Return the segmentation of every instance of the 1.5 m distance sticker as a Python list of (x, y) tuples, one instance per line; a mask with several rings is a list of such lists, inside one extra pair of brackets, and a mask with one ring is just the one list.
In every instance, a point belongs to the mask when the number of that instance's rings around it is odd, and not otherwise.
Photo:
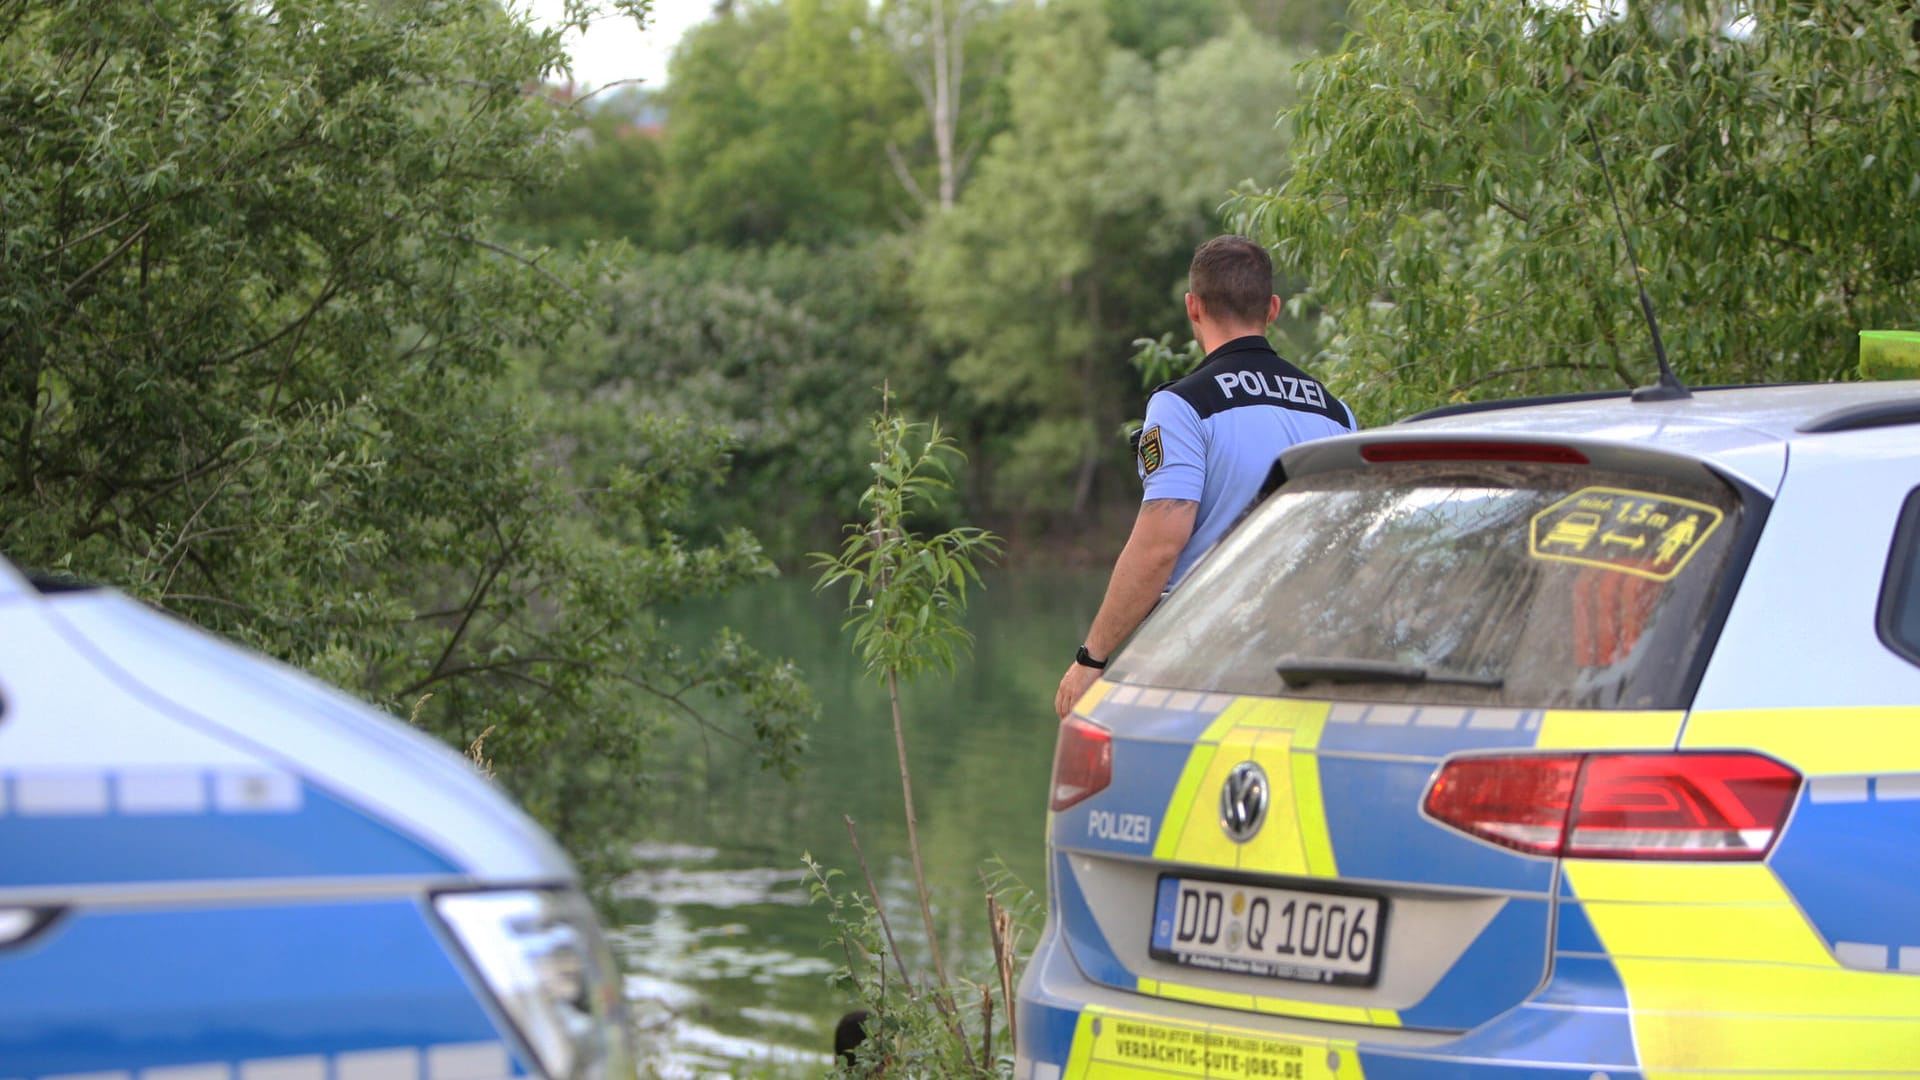
[(1671, 496), (1607, 487), (1588, 487), (1566, 497), (1536, 514), (1531, 521), (1530, 552), (1534, 558), (1598, 567), (1663, 582), (1673, 578), (1724, 519), (1723, 511), (1705, 504)]

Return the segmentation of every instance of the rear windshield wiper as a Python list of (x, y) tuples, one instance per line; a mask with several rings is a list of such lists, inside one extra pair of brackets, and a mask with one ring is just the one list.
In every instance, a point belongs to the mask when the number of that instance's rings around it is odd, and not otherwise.
[(1288, 687), (1300, 687), (1316, 682), (1351, 683), (1439, 684), (1499, 689), (1505, 681), (1498, 676), (1481, 676), (1435, 671), (1425, 667), (1388, 661), (1327, 657), (1286, 656), (1278, 662), (1275, 669)]

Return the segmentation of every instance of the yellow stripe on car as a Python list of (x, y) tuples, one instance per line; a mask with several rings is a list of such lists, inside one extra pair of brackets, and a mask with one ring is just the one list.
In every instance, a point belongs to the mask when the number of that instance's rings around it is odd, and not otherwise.
[(1187, 763), (1170, 799), (1153, 855), (1156, 860), (1171, 859), (1187, 826), (1188, 819), (1200, 802), (1197, 796), (1202, 782), (1208, 774), (1217, 751), (1216, 744), (1199, 743), (1191, 750)]
[[(1330, 706), (1323, 702), (1241, 697), (1222, 711), (1193, 748), (1163, 816), (1165, 824), (1155, 847), (1154, 858), (1200, 866), (1297, 876), (1331, 877), (1337, 872), (1313, 751), (1325, 725)], [(1239, 845), (1226, 836), (1210, 803), (1233, 767), (1249, 759), (1262, 765), (1272, 789), (1267, 819), (1254, 841)]]
[(1920, 980), (1908, 975), (1850, 970), (1840, 967), (1772, 870), (1762, 864), (1657, 863), (1570, 860), (1564, 865), (1570, 884), (1620, 976), (1626, 992), (1642, 1074), (1652, 1080), (1706, 1073), (1766, 1072), (1772, 1075), (1825, 1075), (1911, 1068), (1920, 1055), (1920, 1035), (1912, 1023), (1920, 1014)]
[[(1338, 873), (1323, 800), (1315, 751), (1331, 706), (1325, 702), (1240, 697), (1220, 714), (1195, 745), (1168, 804), (1154, 859), (1253, 873), (1329, 878)], [(1140, 979), (1138, 992), (1171, 999), (1262, 1013), (1377, 1026), (1400, 1026), (1399, 1015), (1393, 1010), (1221, 992), (1161, 980)], [(1213, 802), (1233, 767), (1249, 759), (1260, 764), (1272, 786), (1267, 820), (1253, 840), (1243, 844), (1232, 841), (1222, 828)]]
[(1355, 1045), (1351, 1041), (1277, 1037), (1248, 1029), (1223, 1025), (1188, 1025), (1090, 1006), (1080, 1015), (1062, 1080), (1157, 1080), (1164, 1077), (1205, 1077), (1211, 1080), (1269, 1080), (1292, 1077), (1301, 1080), (1365, 1080)]
[(1682, 745), (1687, 748), (1739, 747), (1757, 749), (1793, 766), (1807, 776), (1920, 772), (1920, 710), (1912, 707), (1823, 707), (1740, 710), (1699, 710), (1689, 718)]
[(1676, 746), (1686, 714), (1681, 711), (1616, 712), (1572, 710), (1548, 710), (1543, 718), (1534, 748), (1544, 750), (1665, 750)]
[[(1156, 856), (1195, 866), (1237, 869), (1240, 864), (1242, 845), (1234, 842), (1222, 829), (1212, 803), (1225, 782), (1227, 774), (1237, 763), (1256, 758), (1256, 745), (1266, 733), (1258, 729), (1234, 727), (1226, 732), (1212, 753), (1203, 753), (1198, 747), (1189, 758), (1189, 773), (1199, 764), (1202, 770), (1197, 781), (1189, 785), (1186, 773), (1175, 791), (1190, 790), (1189, 802), (1182, 806), (1169, 805), (1166, 817), (1169, 822), (1178, 817), (1183, 822), (1179, 830), (1167, 829), (1156, 847)], [(1297, 840), (1282, 833), (1279, 838), (1297, 852)], [(1261, 831), (1262, 843), (1274, 842), (1265, 826)], [(1271, 810), (1267, 825), (1274, 824)], [(1295, 856), (1304, 866), (1304, 855)], [(1285, 745), (1279, 751), (1284, 762)]]

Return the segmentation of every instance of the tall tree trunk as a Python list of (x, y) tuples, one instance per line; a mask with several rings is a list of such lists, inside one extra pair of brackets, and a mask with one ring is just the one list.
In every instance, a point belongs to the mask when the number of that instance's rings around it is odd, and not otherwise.
[[(933, 202), (943, 212), (954, 207), (965, 165), (957, 143), (965, 60), (965, 42), (970, 0), (925, 0), (924, 25), (916, 18), (920, 14), (904, 7), (895, 11), (888, 28), (893, 49), (919, 93), (928, 116), (937, 172)], [(890, 143), (887, 148), (896, 177), (924, 208), (929, 201), (913, 179), (898, 148)]]

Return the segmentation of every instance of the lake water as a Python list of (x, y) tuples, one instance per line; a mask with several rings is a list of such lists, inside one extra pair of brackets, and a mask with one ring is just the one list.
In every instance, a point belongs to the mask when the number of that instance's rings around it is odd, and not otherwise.
[[(728, 740), (683, 730), (664, 743), (654, 781), (663, 798), (641, 871), (620, 884), (615, 945), (628, 971), (626, 987), (644, 1037), (642, 1077), (817, 1077), (827, 1066), (834, 1020), (858, 1003), (826, 981), (844, 955), (825, 946), (830, 931), (824, 907), (810, 905), (802, 854), (847, 873), (837, 884), (864, 889), (844, 818), (851, 816), (909, 966), (925, 965), (885, 686), (862, 675), (842, 630), (844, 593), (814, 594), (807, 578), (768, 582), (683, 614), (680, 624), (694, 633), (732, 625), (764, 654), (789, 657), (802, 667), (822, 707), (797, 781), (759, 770), (750, 753)], [(1054, 688), (1097, 604), (1105, 581), (1102, 573), (1010, 572), (991, 575), (968, 616), (975, 647), (955, 677), (928, 675), (903, 689), (903, 708), (922, 852), (949, 969), (982, 980), (992, 967), (980, 869), (995, 858), (1036, 893), (1044, 893), (1043, 826), (1056, 721), (1050, 709)]]

